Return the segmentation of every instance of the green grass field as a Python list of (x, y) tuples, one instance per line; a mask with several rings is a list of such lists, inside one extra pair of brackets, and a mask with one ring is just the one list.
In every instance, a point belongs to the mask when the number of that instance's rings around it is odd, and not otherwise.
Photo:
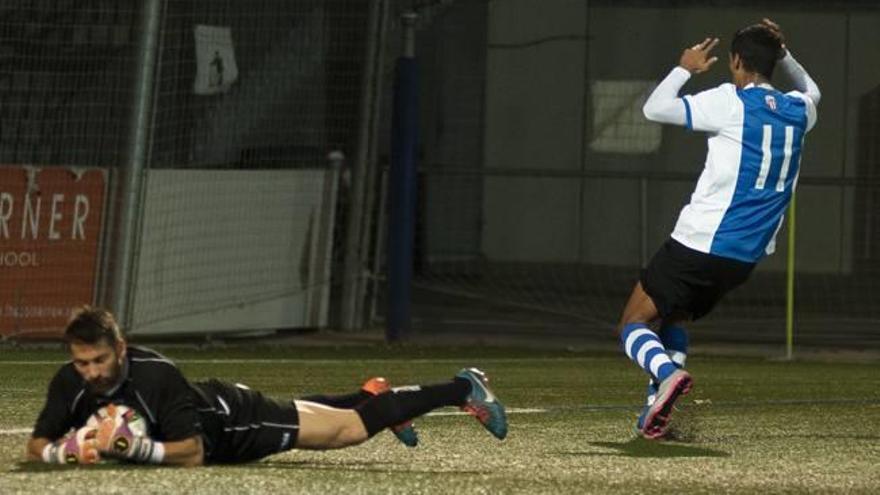
[(24, 442), (42, 403), (47, 382), (65, 356), (61, 352), (3, 349), (0, 365), (0, 493), (386, 493), (880, 493), (880, 373), (877, 362), (774, 362), (756, 358), (692, 357), (688, 365), (695, 378), (695, 390), (682, 400), (676, 416), (677, 441), (649, 442), (636, 437), (633, 427), (646, 382), (645, 375), (620, 355), (492, 349), (359, 348), (260, 348), (250, 350), (222, 349), (202, 351), (177, 348), (164, 349), (192, 379), (214, 377), (242, 382), (279, 399), (316, 392), (348, 392), (372, 375), (384, 375), (395, 384), (443, 381), (464, 365), (477, 365), (489, 374), (493, 388), (509, 409), (510, 433), (503, 443), (493, 439), (476, 421), (449, 410), (416, 421), (422, 445), (408, 450), (386, 432), (360, 447), (324, 452), (290, 451), (253, 464), (186, 469), (127, 466), (58, 467), (22, 462)]

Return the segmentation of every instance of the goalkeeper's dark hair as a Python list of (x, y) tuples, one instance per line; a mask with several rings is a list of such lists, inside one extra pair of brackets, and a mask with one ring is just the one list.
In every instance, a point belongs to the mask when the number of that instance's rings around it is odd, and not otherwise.
[(745, 69), (749, 71), (758, 73), (770, 80), (777, 61), (785, 54), (782, 45), (782, 41), (777, 34), (762, 24), (755, 24), (742, 28), (736, 32), (731, 43), (730, 52), (739, 56)]
[(64, 332), (64, 341), (69, 345), (73, 342), (84, 343), (93, 345), (105, 340), (111, 347), (124, 338), (123, 334), (112, 313), (106, 309), (84, 306), (74, 312)]

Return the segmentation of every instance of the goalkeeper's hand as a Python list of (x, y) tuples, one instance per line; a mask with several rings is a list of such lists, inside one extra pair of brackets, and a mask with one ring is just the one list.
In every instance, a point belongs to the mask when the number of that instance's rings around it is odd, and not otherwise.
[(127, 460), (135, 462), (148, 463), (148, 462), (159, 463), (164, 452), (160, 443), (154, 441), (147, 436), (137, 435), (130, 429), (128, 423), (121, 414), (117, 414), (115, 408), (112, 404), (108, 406), (108, 415), (98, 423), (96, 437), (96, 448), (103, 457)]
[(44, 448), (42, 455), (43, 460), (48, 463), (69, 464), (93, 464), (98, 462), (101, 458), (97, 448), (97, 430), (92, 427), (85, 426), (57, 442), (48, 444)]

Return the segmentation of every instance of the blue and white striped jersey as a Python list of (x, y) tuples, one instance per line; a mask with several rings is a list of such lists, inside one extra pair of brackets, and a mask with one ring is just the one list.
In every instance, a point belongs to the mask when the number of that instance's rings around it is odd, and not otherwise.
[(705, 167), (688, 204), (682, 209), (672, 235), (677, 241), (695, 250), (747, 262), (755, 262), (775, 250), (775, 237), (782, 224), (784, 212), (790, 201), (799, 175), (804, 135), (814, 126), (817, 116), (816, 107), (809, 97), (798, 91), (783, 93), (766, 84), (758, 85), (751, 84), (741, 89), (730, 83), (700, 93), (682, 97), (686, 112), (686, 124), (689, 129), (710, 133)]

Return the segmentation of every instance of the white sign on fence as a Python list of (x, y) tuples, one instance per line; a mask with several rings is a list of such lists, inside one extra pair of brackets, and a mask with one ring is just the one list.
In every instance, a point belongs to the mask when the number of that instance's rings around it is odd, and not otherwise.
[(230, 27), (196, 25), (194, 30), (197, 71), (194, 86), (194, 93), (201, 95), (208, 95), (226, 92), (237, 79), (238, 73)]

